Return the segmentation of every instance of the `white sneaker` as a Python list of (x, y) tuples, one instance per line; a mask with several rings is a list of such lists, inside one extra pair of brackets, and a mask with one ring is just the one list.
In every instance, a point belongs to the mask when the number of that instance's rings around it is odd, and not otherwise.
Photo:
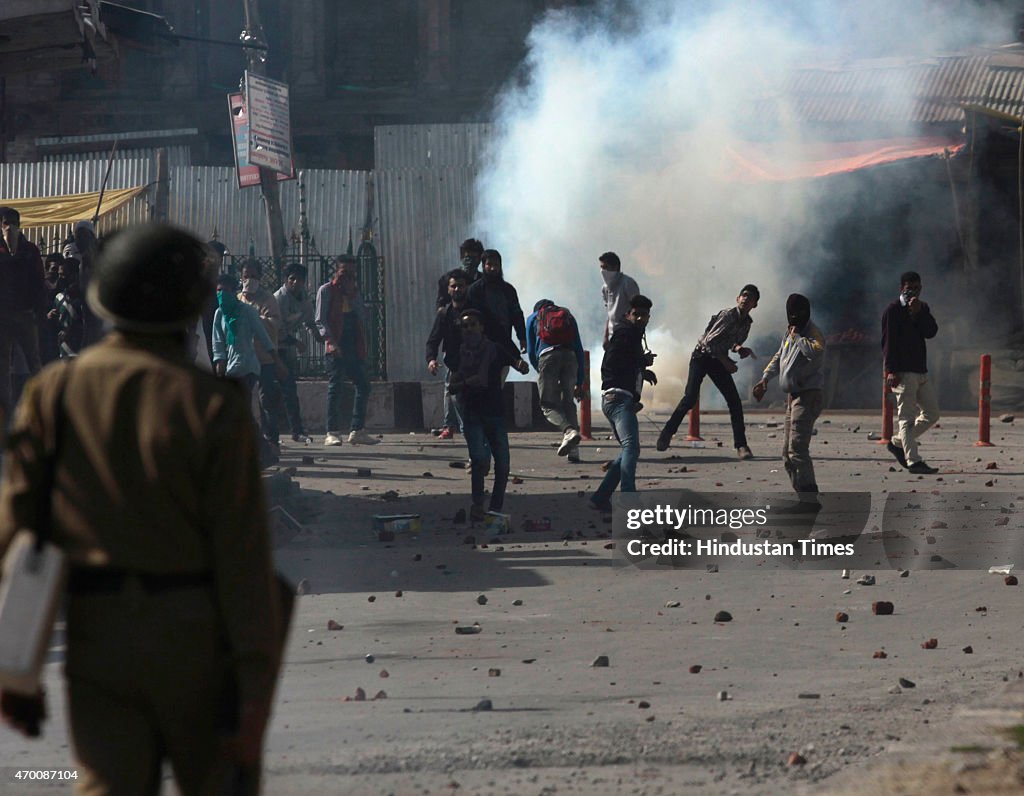
[(570, 450), (578, 446), (581, 440), (581, 433), (577, 430), (570, 427), (565, 433), (562, 441), (557, 450), (557, 455), (564, 456), (568, 454)]
[(361, 429), (351, 431), (348, 437), (348, 442), (351, 444), (374, 445), (378, 444), (380, 440), (372, 436), (365, 431), (365, 429)]
[(341, 446), (343, 442), (342, 438), (334, 433), (327, 433), (324, 440), (324, 446)]

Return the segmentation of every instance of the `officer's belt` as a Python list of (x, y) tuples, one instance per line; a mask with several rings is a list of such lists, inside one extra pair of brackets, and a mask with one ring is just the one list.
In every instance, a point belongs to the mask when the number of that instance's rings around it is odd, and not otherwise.
[(159, 593), (173, 590), (208, 586), (213, 584), (212, 574), (208, 572), (182, 573), (146, 573), (107, 568), (76, 568), (71, 570), (68, 580), (68, 592), (75, 594), (96, 594), (121, 592), (131, 579), (135, 579), (147, 593)]

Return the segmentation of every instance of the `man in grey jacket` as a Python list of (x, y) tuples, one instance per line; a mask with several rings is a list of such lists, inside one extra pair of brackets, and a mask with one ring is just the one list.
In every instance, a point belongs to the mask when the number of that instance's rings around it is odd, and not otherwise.
[(825, 343), (822, 333), (810, 319), (811, 308), (809, 300), (801, 294), (791, 294), (787, 300), (786, 309), (789, 326), (778, 350), (766, 366), (761, 379), (753, 388), (753, 395), (760, 403), (767, 389), (768, 382), (777, 375), (782, 389), (788, 394), (785, 420), (783, 454), (784, 465), (795, 491), (799, 494), (801, 502), (816, 504), (818, 490), (809, 449), (814, 424), (822, 409), (823, 368)]

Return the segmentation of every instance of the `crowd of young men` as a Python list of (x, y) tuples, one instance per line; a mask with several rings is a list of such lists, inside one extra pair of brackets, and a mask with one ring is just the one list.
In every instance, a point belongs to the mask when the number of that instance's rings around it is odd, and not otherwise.
[[(314, 311), (305, 293), (306, 272), (293, 267), (275, 296), (263, 287), (258, 266), (246, 263), (241, 286), (230, 273), (216, 277), (216, 310), (208, 315), (214, 261), (198, 239), (171, 226), (145, 225), (115, 233), (100, 252), (85, 298), (91, 311), (110, 326), (110, 334), (70, 363), (49, 368), (27, 386), (10, 434), (0, 488), (0, 556), (20, 528), (37, 528), (48, 514), (51, 540), (69, 556), (67, 665), (69, 726), (84, 792), (145, 793), (157, 791), (165, 758), (184, 793), (257, 792), (263, 739), (280, 662), (288, 609), (274, 580), (266, 515), (252, 509), (263, 502), (250, 394), (257, 388), (264, 444), (274, 443), (273, 378), (283, 384), (294, 439), (307, 442), (294, 389), (300, 329), (307, 328), (327, 342), (329, 377), (326, 445), (341, 445), (342, 428), (336, 400), (342, 378), (357, 387), (348, 441), (377, 442), (363, 430), (370, 383), (366, 373), (365, 316), (351, 256), (338, 257), (333, 278), (318, 290)], [(440, 346), (471, 462), (472, 520), (485, 519), (485, 477), (492, 460), (494, 478), (487, 510), (501, 513), (511, 466), (501, 387), (510, 366), (528, 374), (524, 353), (537, 371), (545, 416), (562, 434), (557, 453), (572, 458), (580, 439), (574, 400), (582, 397), (582, 346), (573, 314), (545, 297), (524, 320), (516, 289), (504, 281), (499, 252), (481, 248), (482, 277), (459, 267), (444, 276), (448, 301), (439, 307), (427, 344), (427, 368), (436, 375)], [(614, 490), (635, 491), (643, 383), (657, 384), (645, 336), (654, 303), (626, 281), (613, 252), (599, 259), (605, 273), (606, 343), (601, 369), (602, 409), (621, 447), (589, 504), (607, 512)], [(910, 473), (935, 473), (920, 457), (917, 440), (939, 417), (927, 369), (926, 343), (938, 330), (916, 272), (906, 272), (881, 321), (885, 381), (896, 397), (899, 430), (888, 449)], [(818, 486), (808, 450), (814, 423), (821, 411), (825, 341), (805, 296), (793, 293), (786, 301), (788, 328), (752, 393), (759, 402), (776, 376), (788, 397), (782, 459), (801, 502), (816, 509)], [(38, 369), (38, 313), (81, 316), (82, 287), (70, 258), (51, 262), (64, 304), (48, 309), (43, 299), (43, 261), (8, 208), (0, 208), (0, 270), (7, 278), (0, 293), (0, 351), (8, 368), (15, 344)], [(666, 444), (688, 410), (702, 378), (709, 374), (729, 402), (738, 457), (749, 460), (730, 353), (751, 357), (744, 343), (760, 293), (746, 284), (732, 307), (713, 316), (692, 354), (686, 392), (662, 436)], [(38, 735), (45, 712), (45, 693), (0, 692), (0, 714), (5, 722), (27, 735)], [(58, 342), (87, 344), (91, 328), (87, 319)], [(193, 366), (205, 358), (217, 377)], [(131, 637), (133, 655), (117, 655)]]
[[(580, 435), (575, 402), (584, 396), (584, 353), (578, 327), (570, 311), (547, 298), (539, 299), (524, 324), (516, 290), (503, 279), (500, 254), (469, 238), (460, 247), (461, 265), (439, 279), (437, 313), (425, 347), (428, 372), (437, 375), (439, 349), (446, 369), (444, 426), (436, 433), (444, 440), (462, 431), (469, 445), (473, 485), (473, 515), (482, 514), (482, 476), (494, 458), (496, 483), (492, 510), (501, 509), (508, 468), (508, 442), (498, 392), (510, 364), (526, 372), (518, 356), (524, 352), (537, 374), (541, 407), (547, 420), (563, 433), (557, 452), (578, 463)], [(640, 452), (638, 420), (643, 382), (658, 383), (644, 333), (654, 304), (622, 269), (618, 254), (607, 251), (599, 257), (605, 318), (601, 385), (602, 409), (622, 450), (606, 467), (606, 477), (589, 501), (594, 508), (608, 511), (613, 490), (635, 491), (636, 467)], [(823, 408), (825, 336), (812, 320), (810, 299), (794, 293), (785, 302), (788, 327), (752, 392), (756, 401), (762, 401), (772, 379), (778, 378), (786, 400), (782, 462), (801, 504), (817, 508), (819, 488), (810, 454), (814, 425)], [(920, 458), (916, 441), (938, 418), (937, 402), (927, 374), (925, 340), (935, 336), (938, 328), (927, 305), (920, 301), (921, 281), (916, 272), (902, 274), (900, 299), (889, 304), (882, 318), (882, 345), (886, 382), (895, 397), (899, 426), (887, 449), (912, 474), (937, 472)], [(754, 284), (743, 285), (734, 304), (713, 315), (691, 354), (684, 394), (659, 434), (656, 450), (665, 451), (686, 415), (697, 405), (703, 378), (710, 377), (728, 405), (735, 448), (740, 461), (755, 458), (747, 442), (742, 401), (733, 378), (739, 366), (730, 356), (755, 357), (746, 345), (761, 292)], [(484, 367), (467, 382), (462, 350), (476, 350), (478, 326), (494, 348), (486, 354), (488, 364), (501, 360), (503, 367), (497, 376)], [(488, 393), (486, 433), (465, 421), (467, 403), (479, 408), (483, 393)], [(468, 348), (464, 336), (469, 329), (474, 343)], [(513, 329), (519, 340), (519, 350), (512, 341)]]
[[(576, 406), (585, 388), (582, 338), (572, 312), (549, 297), (538, 300), (525, 318), (517, 289), (505, 279), (501, 254), (470, 237), (460, 247), (459, 265), (439, 278), (434, 322), (426, 344), (427, 370), (433, 375), (445, 368), (444, 417), (439, 439), (466, 438), (474, 481), (474, 508), (481, 503), (476, 483), (494, 465), (496, 479), (506, 478), (507, 430), (501, 417), (500, 391), (510, 368), (535, 369), (543, 415), (561, 434), (556, 453), (578, 463), (581, 435)], [(241, 284), (230, 274), (219, 274), (216, 303), (207, 307), (195, 331), (196, 362), (218, 375), (237, 378), (257, 400), (262, 462), (275, 463), (280, 453), (280, 427), (286, 423), (293, 441), (309, 444), (313, 441), (303, 421), (296, 383), (307, 332), (326, 345), (327, 403), (324, 445), (378, 443), (364, 428), (371, 386), (367, 369), (366, 314), (356, 277), (356, 258), (341, 254), (334, 263), (334, 274), (315, 292), (315, 307), (307, 290), (307, 270), (292, 264), (276, 292), (264, 283), (259, 263), (253, 259), (241, 266)], [(6, 262), (7, 285), (0, 293), (0, 363), (9, 375), (0, 379), (0, 405), (8, 414), (13, 404), (11, 392), (51, 359), (74, 357), (99, 334), (84, 296), (97, 241), (90, 223), (79, 223), (60, 254), (47, 255), (44, 269), (39, 251), (21, 232), (17, 211), (0, 207), (0, 261)], [(608, 475), (594, 502), (605, 506), (611, 481), (633, 490), (639, 447), (622, 406), (640, 407), (642, 382), (654, 378), (643, 332), (653, 307), (633, 278), (623, 272), (618, 254), (610, 251), (599, 255), (604, 313), (601, 406), (623, 448), (619, 457), (605, 466)], [(934, 391), (927, 375), (925, 343), (938, 329), (927, 305), (920, 301), (920, 275), (909, 271), (901, 276), (901, 296), (887, 307), (881, 324), (885, 378), (897, 404), (898, 432), (887, 448), (901, 465), (915, 473), (935, 472), (920, 456), (916, 440), (939, 418)], [(761, 401), (771, 380), (777, 377), (787, 398), (783, 458), (795, 490), (806, 496), (818, 493), (808, 447), (822, 406), (824, 335), (810, 320), (810, 301), (794, 293), (785, 306), (790, 326), (752, 393)], [(684, 394), (658, 436), (656, 449), (666, 451), (688, 412), (697, 404), (703, 379), (709, 376), (728, 404), (736, 453), (742, 461), (754, 458), (746, 439), (742, 401), (733, 378), (738, 362), (754, 354), (745, 345), (761, 294), (754, 284), (743, 285), (734, 304), (712, 316), (691, 355)], [(342, 384), (347, 380), (355, 387), (351, 417), (341, 418)], [(207, 268), (218, 273), (224, 248), (207, 243)], [(466, 343), (465, 329), (479, 324), (486, 344)], [(501, 505), (500, 495), (490, 503), (494, 510)]]

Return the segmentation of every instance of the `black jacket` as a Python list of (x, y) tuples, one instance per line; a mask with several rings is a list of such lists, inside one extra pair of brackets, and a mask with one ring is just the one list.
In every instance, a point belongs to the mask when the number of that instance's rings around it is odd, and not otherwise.
[(0, 314), (17, 313), (31, 310), (45, 315), (49, 308), (46, 303), (47, 296), (42, 257), (38, 248), (21, 234), (16, 252), (13, 256), (1, 237), (0, 240), (0, 309)]
[(443, 362), (450, 370), (457, 370), (459, 362), (459, 351), (461, 344), (461, 329), (459, 325), (459, 311), (455, 310), (454, 306), (451, 302), (436, 312), (432, 329), (426, 343), (426, 361), (437, 360), (439, 347), (443, 344), (444, 353)]
[(927, 373), (926, 339), (932, 339), (937, 333), (938, 327), (928, 305), (922, 302), (922, 306), (916, 317), (911, 316), (908, 308), (903, 306), (898, 299), (888, 305), (882, 316), (882, 337), (883, 365), (887, 373), (913, 372), (922, 374)]
[[(436, 306), (440, 308), (450, 303), (451, 299), (448, 290), (449, 272), (445, 272), (438, 280), (438, 289), (436, 302)], [(471, 286), (482, 277), (482, 272), (478, 269), (472, 272), (466, 272), (462, 269), (467, 275), (467, 285)]]
[(646, 354), (643, 342), (644, 330), (634, 324), (628, 323), (615, 330), (606, 346), (601, 367), (602, 391), (614, 388), (629, 391), (638, 402), (641, 396), (639, 390), (642, 371), (646, 368), (645, 358)]
[(517, 357), (520, 349), (512, 343), (512, 331), (514, 330), (519, 341), (525, 343), (527, 338), (526, 333), (525, 318), (519, 302), (517, 291), (510, 283), (504, 281), (490, 282), (482, 278), (473, 283), (469, 288), (467, 299), (467, 306), (480, 310), (483, 315), (484, 331), (487, 337)]

